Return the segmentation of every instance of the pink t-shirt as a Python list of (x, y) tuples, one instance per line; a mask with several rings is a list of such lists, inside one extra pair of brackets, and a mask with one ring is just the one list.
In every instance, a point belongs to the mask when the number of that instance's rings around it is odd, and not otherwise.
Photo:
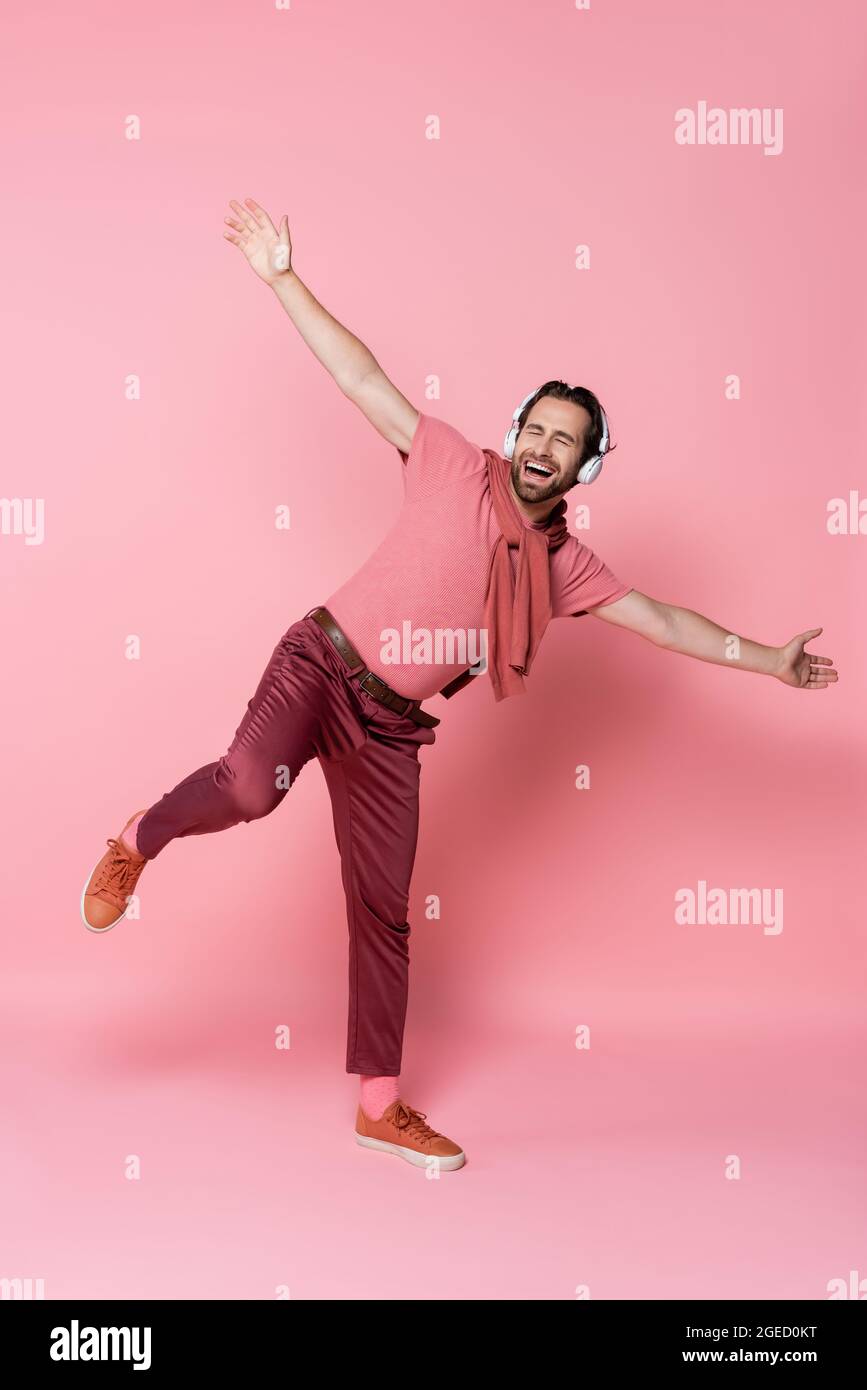
[[(406, 698), (427, 699), (463, 671), (485, 660), (484, 610), (489, 562), (499, 531), (490, 494), (484, 452), (447, 422), (420, 412), (409, 455), (398, 449), (404, 468), (405, 496), (401, 511), (385, 538), (358, 571), (324, 602), (373, 672)], [(631, 592), (588, 547), (572, 535), (550, 555), (552, 615), (558, 617), (583, 614), (590, 607), (608, 604)], [(546, 525), (525, 519), (526, 526), (541, 529)], [(509, 551), (515, 569), (518, 551)]]

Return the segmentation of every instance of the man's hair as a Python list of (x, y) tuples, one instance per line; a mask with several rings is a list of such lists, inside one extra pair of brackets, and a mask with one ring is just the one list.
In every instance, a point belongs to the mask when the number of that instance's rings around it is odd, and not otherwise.
[[(563, 380), (553, 380), (545, 383), (537, 390), (522, 410), (518, 420), (518, 434), (522, 429), (533, 406), (543, 397), (549, 396), (562, 400), (566, 400), (585, 409), (591, 417), (591, 425), (586, 436), (579, 463), (583, 463), (597, 453), (602, 438), (603, 426), (600, 402), (594, 393), (585, 387), (571, 387)], [(612, 452), (616, 445), (609, 444), (608, 452)]]

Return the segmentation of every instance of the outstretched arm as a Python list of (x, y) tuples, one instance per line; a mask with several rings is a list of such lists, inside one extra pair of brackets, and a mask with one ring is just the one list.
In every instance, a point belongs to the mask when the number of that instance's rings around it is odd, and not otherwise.
[(232, 215), (224, 219), (232, 231), (223, 235), (240, 248), (253, 269), (273, 290), (306, 344), (331, 375), (340, 389), (362, 412), (387, 441), (405, 452), (409, 453), (419, 413), (387, 377), (367, 347), (324, 308), (300, 279), (292, 266), (292, 251), (286, 214), (276, 228), (266, 212), (252, 199), (245, 199), (245, 207), (235, 200), (230, 200)]
[(830, 658), (805, 652), (805, 644), (822, 633), (822, 628), (801, 632), (782, 647), (766, 646), (726, 630), (698, 612), (664, 603), (633, 590), (628, 594), (610, 604), (586, 610), (594, 616), (637, 633), (660, 647), (705, 661), (773, 676), (790, 686), (815, 690), (837, 681), (838, 676)]

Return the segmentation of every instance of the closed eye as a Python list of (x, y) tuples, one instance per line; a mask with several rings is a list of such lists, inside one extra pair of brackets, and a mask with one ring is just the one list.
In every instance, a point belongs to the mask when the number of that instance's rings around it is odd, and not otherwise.
[[(558, 432), (554, 437), (555, 439), (559, 439), (568, 445), (575, 443), (568, 435)], [(540, 433), (541, 431), (538, 426), (527, 426), (526, 428), (528, 433)]]

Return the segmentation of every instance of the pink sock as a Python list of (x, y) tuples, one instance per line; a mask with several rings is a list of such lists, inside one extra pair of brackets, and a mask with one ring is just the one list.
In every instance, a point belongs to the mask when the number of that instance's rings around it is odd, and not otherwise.
[(121, 838), (124, 843), (129, 847), (135, 849), (138, 853), (142, 852), (138, 849), (136, 833), (138, 825), (146, 812), (142, 812), (122, 833)]
[(369, 1119), (378, 1120), (391, 1103), (399, 1097), (399, 1076), (376, 1076), (360, 1075), (360, 1099), (362, 1108)]

